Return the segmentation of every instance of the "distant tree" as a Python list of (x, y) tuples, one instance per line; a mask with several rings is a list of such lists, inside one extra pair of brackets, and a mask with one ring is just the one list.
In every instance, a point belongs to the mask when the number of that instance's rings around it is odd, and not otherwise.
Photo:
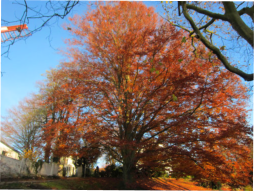
[(46, 123), (47, 114), (43, 106), (40, 105), (40, 100), (39, 95), (33, 95), (30, 99), (26, 98), (20, 102), (18, 106), (14, 107), (8, 111), (8, 115), (2, 119), (2, 124), (1, 131), (3, 136), (16, 148), (22, 153), (30, 151), (30, 152), (34, 152), (34, 149), (37, 148), (37, 142), (40, 138), (42, 126)]
[[(87, 146), (81, 148), (76, 156), (76, 159), (75, 166), (82, 166), (82, 177), (85, 177), (86, 175), (91, 176), (92, 172), (91, 173), (91, 168), (88, 167), (90, 167), (97, 161), (101, 154), (101, 152), (98, 146), (97, 146), (94, 145), (89, 147)], [(98, 176), (98, 173), (97, 174)]]

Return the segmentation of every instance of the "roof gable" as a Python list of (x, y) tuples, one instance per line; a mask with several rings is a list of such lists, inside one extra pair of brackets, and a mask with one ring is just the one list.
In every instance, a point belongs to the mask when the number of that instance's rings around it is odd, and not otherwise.
[(18, 153), (20, 152), (18, 151), (12, 147), (2, 140), (0, 140), (1, 143), (8, 147), (12, 150)]

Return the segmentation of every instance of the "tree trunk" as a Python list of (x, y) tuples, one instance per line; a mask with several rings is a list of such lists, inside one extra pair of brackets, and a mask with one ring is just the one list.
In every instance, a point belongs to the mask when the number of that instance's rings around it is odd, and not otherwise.
[(51, 146), (50, 142), (47, 142), (47, 144), (44, 150), (45, 153), (44, 158), (45, 162), (48, 163), (49, 163), (50, 152)]
[(136, 166), (135, 157), (135, 151), (129, 149), (125, 149), (126, 155), (123, 156), (123, 183), (124, 189), (130, 189), (130, 187), (134, 184), (135, 178), (134, 180), (135, 170), (135, 164)]
[(84, 167), (85, 167), (82, 163), (82, 177), (84, 177), (84, 170), (85, 172)]
[(86, 163), (84, 166), (84, 177), (86, 177)]

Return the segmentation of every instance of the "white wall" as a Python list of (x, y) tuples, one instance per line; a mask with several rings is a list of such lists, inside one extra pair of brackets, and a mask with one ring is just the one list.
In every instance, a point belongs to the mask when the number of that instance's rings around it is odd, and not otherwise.
[(1, 178), (5, 178), (14, 177), (18, 176), (20, 173), (21, 165), (21, 161), (11, 158), (1, 155), (0, 156), (0, 172)]
[[(36, 175), (35, 169), (33, 166), (32, 162), (31, 162), (27, 159), (17, 160), (0, 154), (0, 176), (3, 178), (13, 177), (25, 175)], [(66, 176), (69, 176), (76, 175), (76, 169), (73, 163), (73, 159), (69, 157), (66, 157), (62, 159), (63, 164), (51, 163), (43, 163), (41, 169), (38, 169), (38, 171), (37, 175), (48, 176), (63, 176), (63, 167), (66, 171)], [(82, 173), (82, 168), (80, 172)]]
[(81, 166), (77, 168), (77, 177), (82, 177), (82, 166)]
[(37, 173), (40, 175), (47, 176), (57, 176), (58, 174), (59, 165), (56, 163), (43, 163), (41, 170)]
[[(0, 172), (1, 178), (5, 178), (21, 176), (28, 175), (36, 175), (35, 169), (33, 167), (31, 162), (27, 159), (17, 160), (6, 156), (0, 155)], [(42, 167), (38, 172), (37, 175), (48, 176), (56, 176), (58, 175), (59, 165), (55, 163), (44, 163), (43, 162)]]

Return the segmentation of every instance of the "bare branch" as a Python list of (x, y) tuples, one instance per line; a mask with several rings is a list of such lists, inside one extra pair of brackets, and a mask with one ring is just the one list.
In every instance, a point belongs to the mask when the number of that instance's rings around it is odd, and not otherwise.
[(253, 74), (248, 74), (239, 69), (232, 66), (228, 61), (226, 57), (222, 54), (220, 50), (206, 39), (202, 34), (191, 17), (188, 12), (187, 5), (185, 2), (182, 2), (181, 5), (183, 10), (182, 11), (184, 15), (184, 16), (188, 21), (195, 32), (206, 47), (213, 51), (213, 53), (217, 55), (217, 56), (222, 62), (225, 67), (231, 72), (236, 74), (240, 76), (247, 81), (253, 81)]
[(225, 15), (214, 13), (198, 7), (194, 5), (188, 4), (185, 3), (187, 2), (181, 2), (181, 7), (184, 3), (185, 4), (187, 9), (195, 10), (196, 12), (206, 15), (215, 19), (219, 19), (227, 21), (228, 19)]

